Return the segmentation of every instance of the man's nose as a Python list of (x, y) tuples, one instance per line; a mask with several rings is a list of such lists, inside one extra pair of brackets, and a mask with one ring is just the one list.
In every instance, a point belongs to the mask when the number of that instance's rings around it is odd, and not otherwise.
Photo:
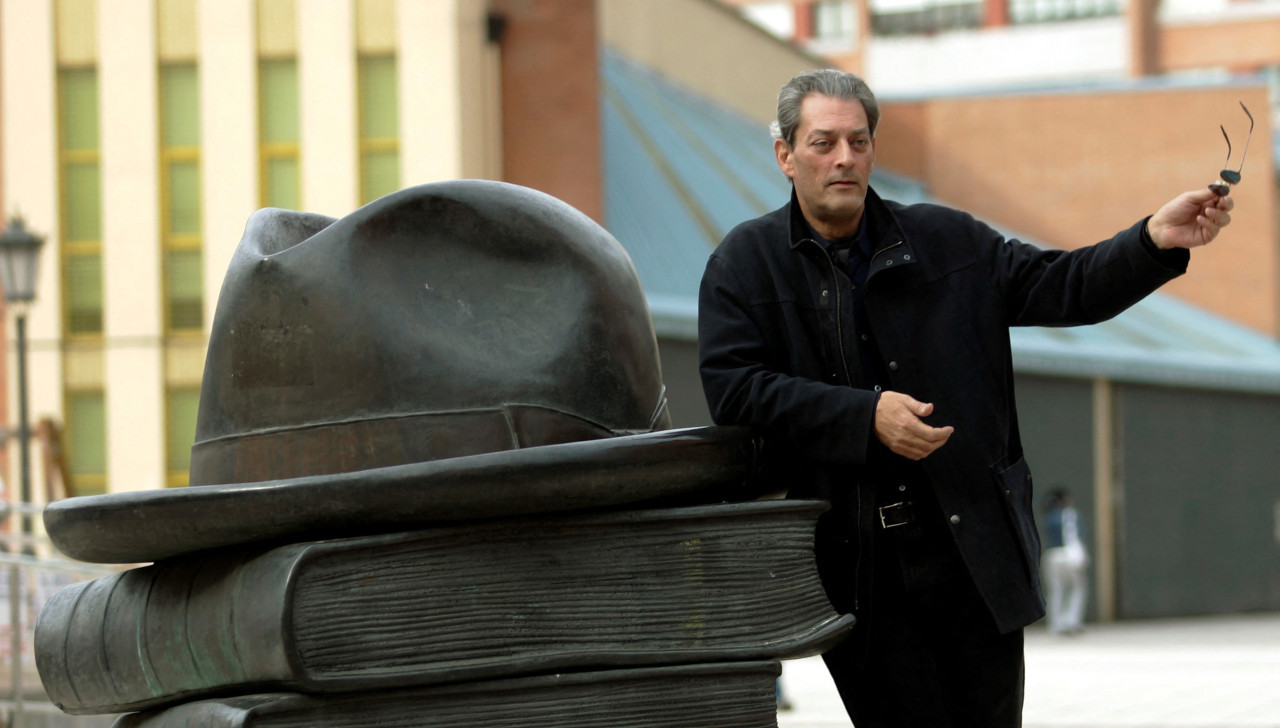
[(846, 166), (852, 163), (855, 156), (854, 151), (852, 147), (852, 143), (846, 140), (842, 140), (837, 144), (836, 157), (836, 163), (842, 166)]

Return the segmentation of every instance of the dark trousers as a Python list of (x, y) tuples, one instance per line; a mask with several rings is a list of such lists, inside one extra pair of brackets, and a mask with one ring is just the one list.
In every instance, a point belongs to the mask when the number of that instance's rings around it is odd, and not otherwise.
[(877, 532), (874, 591), (870, 613), (861, 615), (853, 638), (823, 656), (855, 728), (1018, 728), (1021, 724), (1024, 678), (1023, 631), (1001, 634), (961, 561), (945, 525), (928, 529), (917, 523)]

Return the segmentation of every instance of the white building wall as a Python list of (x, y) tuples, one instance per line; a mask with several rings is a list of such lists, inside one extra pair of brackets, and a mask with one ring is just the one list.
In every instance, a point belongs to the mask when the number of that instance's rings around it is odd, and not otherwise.
[(1025, 84), (1030, 85), (1070, 81), (1123, 79), (1128, 73), (1130, 41), (1123, 16), (1065, 23), (1027, 25), (968, 32), (959, 31), (930, 36), (873, 39), (866, 49), (866, 79), (878, 94), (928, 94)]
[(455, 33), (459, 20), (458, 0), (400, 0), (397, 6), (397, 42), (399, 53), (401, 174), (403, 187), (459, 177), (462, 165), (461, 147), (457, 142), (462, 133), (462, 119), (458, 104), (461, 97), (458, 40)]
[(102, 220), (104, 364), (107, 446), (107, 478), (113, 492), (165, 487), (164, 451), (154, 445), (165, 441), (161, 339), (162, 334), (157, 87), (156, 33), (137, 30), (155, 28), (154, 8), (151, 2), (131, 2), (99, 7), (98, 20), (101, 149), (102, 189)]
[(254, 0), (201, 0), (198, 4), (202, 193), (202, 224), (204, 265), (205, 327), (211, 326), (219, 292), (231, 258), (241, 238), (248, 217), (259, 205), (257, 70)]
[[(28, 361), (29, 409), (32, 419), (48, 415), (61, 419), (63, 366), (58, 339), (61, 304), (61, 286), (58, 261), (59, 220), (58, 205), (54, 35), (52, 7), (47, 3), (27, 0), (0, 0), (0, 101), (6, 114), (0, 127), (0, 142), (3, 146), (3, 217), (21, 214), (30, 230), (47, 238), (41, 255), (37, 299), (28, 314), (29, 357)], [(5, 329), (8, 336), (8, 422), (18, 422), (16, 348), (13, 342), (14, 330), (11, 325)], [(8, 485), (8, 494), (16, 496), (19, 481), (17, 439), (9, 440), (11, 471), (0, 474)], [(43, 482), (41, 464), (33, 449), (32, 483)]]
[[(54, 0), (0, 0), (0, 92), (5, 114), (1, 130), (4, 217), (20, 211), (32, 230), (47, 236), (36, 303), (29, 318), (31, 415), (64, 420), (64, 382), (102, 382), (106, 405), (108, 487), (113, 491), (160, 488), (167, 482), (165, 381), (186, 385), (203, 355), (203, 344), (165, 346), (163, 308), (156, 13), (153, 0), (96, 0), (103, 210), (104, 330), (101, 356), (93, 348), (65, 358), (61, 338), (60, 205)], [(396, 54), (399, 62), (401, 170), (404, 185), (464, 177), (500, 176), (495, 50), (484, 41), (484, 4), (469, 0), (396, 0)], [(196, 0), (201, 142), (200, 156), (206, 328), (212, 325), (222, 281), (248, 219), (260, 204), (257, 17), (255, 0)], [(306, 210), (336, 216), (349, 214), (359, 202), (355, 5), (349, 0), (310, 0), (297, 3), (302, 203)], [(16, 366), (9, 360), (9, 422), (17, 421)], [(34, 483), (43, 483), (38, 449), (33, 449)], [(16, 448), (12, 471), (0, 474), (8, 483), (17, 483)]]
[(1263, 18), (1273, 18), (1280, 15), (1280, 0), (1253, 0), (1249, 2), (1240, 2), (1236, 0), (1161, 0), (1159, 11), (1160, 20), (1167, 22), (1188, 21), (1217, 21), (1238, 20), (1252, 17)]
[(307, 212), (341, 217), (358, 206), (357, 131), (354, 10), (351, 0), (308, 0), (297, 15), (299, 79), (301, 177), (301, 198)]

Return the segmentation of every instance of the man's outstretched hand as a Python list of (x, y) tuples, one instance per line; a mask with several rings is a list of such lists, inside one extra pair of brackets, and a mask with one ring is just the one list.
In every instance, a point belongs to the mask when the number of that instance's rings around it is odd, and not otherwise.
[(1160, 249), (1191, 248), (1205, 245), (1215, 239), (1221, 229), (1230, 223), (1230, 212), (1235, 205), (1231, 195), (1219, 197), (1206, 187), (1200, 190), (1184, 193), (1163, 206), (1147, 221), (1147, 231), (1155, 245)]
[(954, 430), (953, 426), (933, 427), (924, 422), (923, 418), (933, 413), (933, 404), (920, 402), (905, 394), (885, 390), (879, 398), (875, 414), (875, 432), (878, 439), (894, 453), (913, 460), (919, 460), (929, 455), (945, 444)]

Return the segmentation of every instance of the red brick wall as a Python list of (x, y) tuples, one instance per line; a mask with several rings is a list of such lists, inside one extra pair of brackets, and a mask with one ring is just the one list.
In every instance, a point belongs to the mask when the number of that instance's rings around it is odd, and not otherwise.
[[(1236, 148), (1234, 165), (1244, 141), (1248, 123), (1237, 102), (1241, 100), (1255, 112), (1268, 108), (1266, 89), (1262, 85), (1074, 94), (1018, 95), (946, 99), (885, 106), (877, 143), (877, 165), (922, 178), (939, 199), (1051, 244), (1071, 249), (1101, 239), (1147, 215), (1180, 192), (1213, 182), (1227, 154), (1218, 126), (1224, 123)], [(1208, 249), (1194, 252), (1189, 274), (1171, 283), (1163, 290), (1274, 337), (1280, 335), (1280, 224), (1277, 220), (1277, 195), (1267, 113), (1254, 113), (1257, 123), (1241, 183), (1233, 193), (1237, 206), (1231, 227)]]
[(1160, 28), (1158, 52), (1161, 68), (1165, 70), (1193, 69), (1220, 66), (1241, 70), (1251, 70), (1280, 63), (1280, 18), (1261, 18), (1245, 21), (1187, 24)]
[(496, 0), (492, 8), (506, 20), (501, 40), (502, 113), (504, 180), (538, 189), (565, 201), (596, 220), (603, 221), (603, 185), (601, 167), (597, 31), (595, 0)]

